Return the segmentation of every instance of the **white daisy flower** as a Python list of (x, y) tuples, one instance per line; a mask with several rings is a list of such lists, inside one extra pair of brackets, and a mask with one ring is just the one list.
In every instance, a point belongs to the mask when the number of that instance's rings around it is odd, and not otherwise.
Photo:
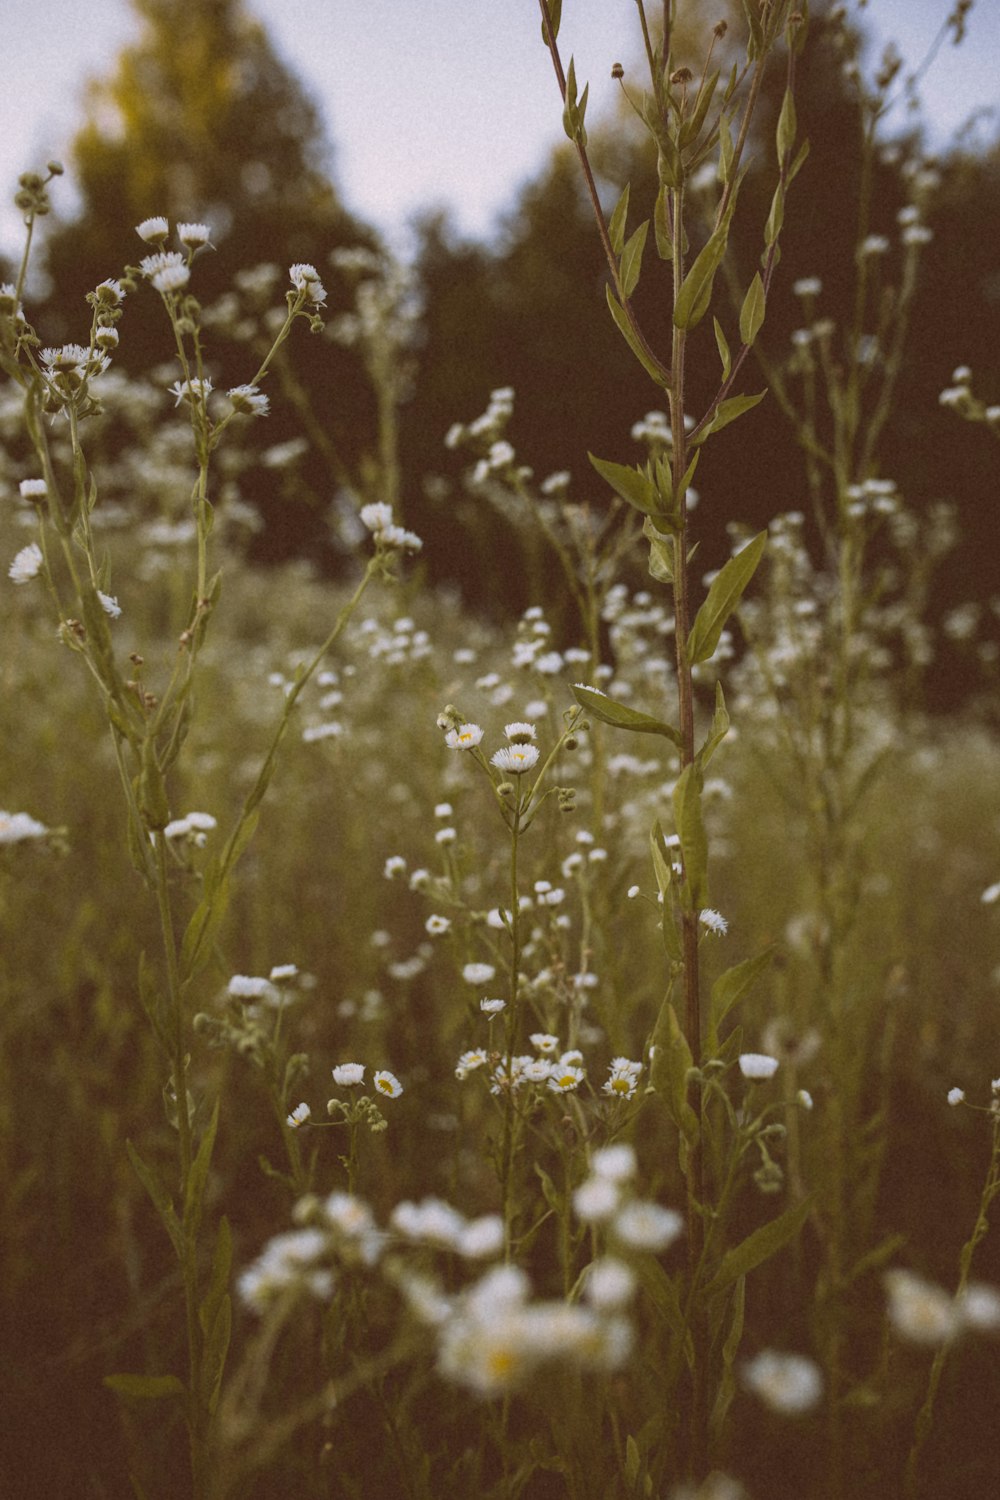
[(466, 723), (455, 729), (449, 730), (445, 737), (445, 745), (450, 749), (468, 750), (479, 745), (483, 737), (483, 729), (478, 725), (471, 723)]
[(743, 1077), (749, 1080), (764, 1080), (772, 1078), (779, 1066), (778, 1059), (764, 1054), (750, 1053), (740, 1054), (738, 1061), (740, 1071)]
[(470, 962), (463, 966), (462, 975), (465, 982), (474, 985), (486, 984), (495, 977), (496, 970), (493, 965), (481, 962)]
[(291, 1111), (286, 1118), (286, 1122), (289, 1127), (293, 1129), (297, 1129), (307, 1121), (311, 1115), (311, 1108), (307, 1103), (302, 1102)]
[(496, 751), (491, 757), (491, 762), (498, 770), (515, 775), (521, 775), (532, 769), (539, 761), (539, 752), (536, 746), (529, 744), (513, 744)]
[(17, 553), (8, 570), (8, 575), (15, 584), (23, 584), (37, 576), (41, 570), (43, 563), (43, 554), (37, 543), (31, 543)]
[(379, 1070), (374, 1075), (374, 1087), (381, 1093), (390, 1098), (398, 1098), (403, 1091), (402, 1085), (393, 1073), (387, 1070)]
[(332, 1070), (332, 1075), (335, 1083), (342, 1087), (351, 1087), (359, 1085), (363, 1082), (363, 1077), (365, 1070), (365, 1066), (357, 1063), (345, 1063), (335, 1066)]

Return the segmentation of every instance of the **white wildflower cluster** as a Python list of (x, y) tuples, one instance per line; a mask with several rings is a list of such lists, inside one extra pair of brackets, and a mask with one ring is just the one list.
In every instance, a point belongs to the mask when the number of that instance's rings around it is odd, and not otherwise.
[(44, 824), (25, 812), (11, 813), (0, 810), (0, 845), (10, 845), (34, 841), (46, 838), (50, 831)]
[[(643, 443), (652, 450), (672, 446), (673, 434), (667, 414), (663, 411), (655, 410), (647, 413), (644, 418), (634, 424), (631, 429), (631, 435), (634, 441)], [(695, 426), (695, 418), (685, 413), (684, 422), (685, 431), (689, 431)]]
[(427, 630), (418, 627), (411, 616), (403, 616), (393, 622), (391, 627), (382, 626), (377, 620), (367, 619), (360, 624), (358, 634), (365, 642), (370, 660), (383, 662), (386, 666), (406, 666), (430, 658), (433, 652), (431, 638)]
[(295, 293), (303, 294), (306, 301), (318, 308), (325, 303), (327, 294), (315, 266), (308, 263), (295, 263), (289, 269), (289, 277)]
[(620, 1368), (627, 1361), (634, 1341), (630, 1321), (616, 1308), (555, 1300), (531, 1300), (529, 1278), (515, 1266), (492, 1267), (473, 1287), (447, 1303), (437, 1329), (439, 1371), (444, 1377), (488, 1399), (517, 1388), (546, 1365), (568, 1364), (577, 1369), (609, 1372)]
[[(339, 1087), (351, 1088), (361, 1086), (364, 1080), (365, 1065), (353, 1062), (335, 1065), (332, 1070), (333, 1082)], [(383, 1069), (375, 1072), (373, 1076), (373, 1088), (384, 1097), (395, 1099), (402, 1094), (403, 1088), (398, 1078), (390, 1070)]]
[(205, 845), (207, 834), (217, 828), (217, 821), (211, 814), (195, 811), (177, 819), (171, 820), (164, 829), (164, 836), (169, 840), (187, 840), (201, 847)]
[(514, 467), (516, 460), (515, 449), (502, 435), (513, 412), (514, 392), (509, 386), (492, 391), (486, 411), (468, 424), (455, 423), (449, 428), (444, 440), (445, 446), (452, 450), (468, 445), (481, 455), (471, 477), (473, 484), (480, 485), (493, 475), (509, 473)]
[(889, 1320), (898, 1335), (909, 1342), (931, 1346), (944, 1344), (965, 1332), (1000, 1333), (1000, 1289), (981, 1283), (969, 1283), (958, 1296), (953, 1296), (943, 1288), (908, 1270), (896, 1268), (886, 1273), (883, 1279), (887, 1294)]
[(683, 1233), (684, 1227), (682, 1216), (674, 1210), (635, 1196), (634, 1186), (637, 1164), (634, 1149), (626, 1143), (616, 1143), (596, 1150), (591, 1157), (590, 1174), (573, 1192), (573, 1204), (576, 1215), (585, 1224), (599, 1226), (604, 1230), (613, 1254), (628, 1255), (635, 1252), (659, 1254), (668, 1250)]
[(794, 1416), (812, 1410), (820, 1401), (823, 1391), (822, 1372), (814, 1361), (805, 1356), (771, 1350), (763, 1350), (742, 1366), (743, 1385), (772, 1410), (784, 1415)]
[(458, 1210), (436, 1197), (430, 1196), (417, 1203), (406, 1201), (397, 1204), (390, 1216), (390, 1225), (394, 1231), (408, 1241), (450, 1251), (470, 1260), (493, 1258), (503, 1252), (504, 1241), (503, 1222), (499, 1215), (491, 1214), (469, 1219)]
[(373, 502), (361, 507), (360, 519), (363, 524), (372, 534), (377, 546), (387, 549), (418, 551), (422, 548), (422, 540), (414, 533), (394, 524), (391, 506), (383, 502)]
[(246, 1307), (259, 1314), (265, 1313), (271, 1305), (293, 1293), (307, 1294), (321, 1301), (330, 1301), (336, 1284), (333, 1269), (325, 1263), (329, 1254), (329, 1238), (320, 1228), (302, 1227), (274, 1236), (267, 1244), (258, 1258), (240, 1274), (237, 1283), (238, 1294)]
[(26, 583), (38, 576), (42, 569), (44, 559), (41, 549), (37, 543), (31, 543), (18, 551), (8, 568), (8, 575), (12, 582), (19, 585)]
[(609, 1065), (608, 1076), (602, 1085), (602, 1093), (620, 1100), (627, 1100), (634, 1097), (642, 1070), (642, 1063), (621, 1056), (613, 1058)]

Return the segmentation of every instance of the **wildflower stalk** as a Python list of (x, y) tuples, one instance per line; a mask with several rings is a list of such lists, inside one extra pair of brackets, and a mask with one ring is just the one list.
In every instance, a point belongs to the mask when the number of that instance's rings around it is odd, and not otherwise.
[[(1000, 1112), (995, 1103), (991, 1111), (993, 1117), (991, 1153), (975, 1225), (960, 1254), (959, 1277), (954, 1300), (958, 1306), (966, 1290), (973, 1257), (977, 1248), (990, 1229), (988, 1212), (993, 1200), (1000, 1192)], [(914, 1435), (906, 1466), (904, 1481), (904, 1500), (912, 1500), (916, 1497), (921, 1453), (933, 1426), (935, 1402), (944, 1369), (952, 1347), (950, 1341), (944, 1340), (938, 1348), (931, 1367), (926, 1395), (916, 1420)]]
[(522, 796), (519, 786), (515, 791), (510, 823), (511, 950), (508, 991), (509, 1001), (505, 1017), (505, 1042), (506, 1046), (503, 1137), (501, 1152), (501, 1216), (504, 1224), (505, 1258), (509, 1263), (513, 1250), (513, 1230), (511, 1201), (515, 1150), (516, 1114), (513, 1066), (517, 1032), (521, 942), (518, 875), (518, 848), (521, 829)]

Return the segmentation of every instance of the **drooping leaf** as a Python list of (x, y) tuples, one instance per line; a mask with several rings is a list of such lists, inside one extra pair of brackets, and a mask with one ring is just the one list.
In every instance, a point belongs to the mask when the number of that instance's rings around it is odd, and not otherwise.
[(609, 236), (614, 253), (620, 256), (624, 247), (630, 189), (630, 184), (626, 183), (610, 219), (608, 229)]
[(698, 752), (698, 761), (704, 771), (716, 749), (722, 742), (729, 731), (730, 719), (726, 707), (721, 682), (716, 682), (715, 707), (711, 727), (706, 740)]
[(606, 285), (606, 295), (609, 307), (615, 322), (632, 351), (645, 370), (658, 385), (664, 387), (665, 383), (663, 375), (641, 344), (629, 322), (627, 315), (612, 291), (610, 285)]
[(745, 395), (730, 398), (720, 403), (711, 422), (702, 432), (696, 441), (701, 444), (711, 435), (723, 429), (747, 411), (759, 404), (766, 394), (766, 390), (751, 396)]
[(638, 283), (640, 277), (642, 257), (650, 222), (646, 219), (634, 232), (626, 244), (622, 253), (620, 268), (621, 288), (625, 299), (630, 298)]
[(692, 1065), (692, 1054), (672, 1004), (665, 997), (653, 1032), (651, 1080), (653, 1088), (665, 1097), (669, 1112), (685, 1143), (692, 1145), (698, 1141), (700, 1134), (699, 1116), (688, 1102), (688, 1075)]
[(762, 280), (759, 271), (756, 272), (744, 299), (741, 310), (739, 323), (741, 340), (749, 347), (753, 344), (764, 321), (766, 301)]
[(718, 1049), (718, 1034), (724, 1020), (774, 959), (774, 948), (768, 948), (761, 953), (730, 968), (718, 977), (712, 987), (709, 1005), (708, 1048), (714, 1057)]
[(647, 517), (643, 524), (643, 533), (649, 542), (649, 553), (648, 566), (651, 576), (659, 582), (672, 584), (674, 575), (673, 558), (673, 546), (671, 540), (660, 533), (655, 526), (651, 518)]
[(708, 1298), (716, 1295), (734, 1282), (771, 1258), (800, 1233), (811, 1212), (813, 1197), (811, 1195), (798, 1203), (792, 1205), (775, 1219), (760, 1227), (724, 1255), (716, 1272), (704, 1289), (704, 1296)]
[(698, 612), (687, 641), (688, 660), (692, 665), (710, 659), (716, 650), (722, 630), (750, 581), (761, 559), (768, 535), (765, 531), (760, 533), (725, 564), (712, 582), (707, 596)]
[(658, 499), (656, 489), (642, 469), (618, 464), (601, 459), (588, 452), (588, 458), (597, 471), (620, 497), (639, 511), (648, 515), (656, 510)]
[(178, 1258), (183, 1257), (183, 1236), (173, 1203), (168, 1193), (153, 1172), (142, 1159), (131, 1141), (126, 1139), (126, 1151), (134, 1170), (145, 1188), (159, 1215), (168, 1233)]
[(715, 336), (722, 366), (722, 378), (724, 382), (728, 379), (731, 368), (731, 356), (729, 346), (722, 328), (717, 317), (713, 317)]
[(689, 909), (697, 910), (706, 905), (708, 855), (707, 840), (702, 811), (702, 774), (696, 762), (684, 767), (674, 787), (673, 804), (676, 831), (680, 838), (686, 890)]
[(651, 733), (661, 735), (679, 747), (682, 743), (680, 733), (672, 726), (649, 715), (630, 708), (604, 694), (597, 689), (583, 684), (573, 684), (571, 689), (579, 705), (600, 721), (610, 726), (635, 732)]

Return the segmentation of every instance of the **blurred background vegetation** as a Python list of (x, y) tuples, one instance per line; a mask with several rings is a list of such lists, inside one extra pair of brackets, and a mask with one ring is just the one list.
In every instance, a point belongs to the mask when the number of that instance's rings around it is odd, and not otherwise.
[[(604, 262), (572, 148), (565, 142), (504, 214), (491, 243), (463, 239), (443, 214), (430, 214), (417, 224), (415, 365), (401, 422), (402, 508), (407, 521), (426, 539), (429, 578), (455, 583), (472, 606), (499, 619), (527, 605), (519, 535), (505, 519), (463, 491), (460, 460), (442, 447), (450, 424), (477, 416), (494, 386), (512, 385), (518, 399), (509, 437), (538, 476), (570, 468), (601, 505), (607, 503), (586, 462), (586, 450), (625, 460), (633, 455), (630, 426), (652, 403), (651, 388), (603, 310)], [(378, 236), (340, 201), (333, 183), (334, 147), (321, 133), (317, 110), (239, 0), (135, 0), (145, 31), (92, 90), (68, 165), (83, 198), (74, 222), (52, 222), (45, 242), (48, 293), (37, 322), (51, 343), (79, 335), (85, 293), (139, 254), (132, 226), (151, 214), (210, 222), (217, 253), (199, 267), (199, 293), (206, 305), (231, 295), (239, 272), (277, 261), (312, 260), (328, 282), (332, 320), (350, 301), (350, 274), (329, 269), (335, 247), (378, 244)], [(934, 626), (971, 601), (979, 620), (978, 664), (948, 640), (928, 681), (931, 702), (944, 709), (977, 693), (998, 649), (995, 529), (996, 443), (983, 427), (954, 444), (955, 416), (936, 403), (957, 365), (970, 365), (986, 404), (1000, 400), (1000, 281), (994, 230), (1000, 216), (1000, 141), (977, 130), (932, 163), (942, 179), (925, 218), (935, 235), (923, 254), (903, 371), (876, 465), (922, 515), (943, 500), (958, 508), (959, 543), (938, 573), (933, 602)], [(822, 3), (815, 7), (798, 86), (800, 131), (812, 144), (782, 239), (783, 264), (758, 348), (769, 365), (782, 362), (802, 312), (791, 283), (804, 275), (822, 279), (818, 313), (845, 327), (853, 310), (863, 122), (849, 73), (863, 35), (847, 44)], [(318, 338), (281, 365), (272, 418), (251, 440), (264, 449), (300, 431), (305, 390), (321, 418), (309, 451), (290, 465), (247, 476), (245, 494), (264, 520), (253, 554), (262, 563), (298, 555), (319, 561), (327, 508), (338, 485), (364, 491), (363, 450), (374, 423), (374, 395), (360, 358), (340, 337)], [(757, 529), (777, 512), (801, 507), (805, 465), (774, 397), (711, 446), (698, 478), (705, 500), (698, 522), (706, 555), (718, 556), (725, 523), (737, 516)], [(868, 230), (894, 242), (883, 278), (886, 300), (894, 296), (897, 212), (908, 199), (904, 175), (921, 156), (921, 116), (900, 106), (886, 120)], [(783, 86), (779, 70), (771, 70), (754, 127), (762, 148), (751, 154), (743, 211), (731, 241), (733, 263), (746, 284), (772, 191), (767, 150)], [(609, 206), (628, 179), (639, 202), (651, 186), (653, 166), (624, 101), (619, 119), (591, 122), (591, 149)], [(156, 310), (138, 301), (128, 308), (119, 366), (137, 373), (155, 359), (150, 326)], [(708, 397), (715, 357), (710, 329), (703, 328), (693, 351), (693, 404)], [(221, 319), (208, 354), (223, 379), (232, 374), (234, 348)], [(656, 306), (655, 278), (647, 277), (637, 304), (653, 333), (669, 314)], [(748, 369), (748, 389), (767, 381)], [(729, 1), (736, 32), (740, 7)]]
[[(451, 1077), (469, 1017), (430, 961), (393, 989), (376, 934), (389, 931), (396, 960), (419, 953), (427, 905), (381, 880), (387, 856), (433, 857), (430, 808), (451, 796), (472, 850), (490, 838), (462, 787), (442, 782), (440, 738), (427, 711), (506, 662), (504, 652), (524, 606), (544, 602), (558, 639), (575, 639), (571, 608), (519, 525), (463, 485), (463, 457), (444, 448), (447, 428), (481, 413), (493, 388), (511, 384), (518, 395), (509, 435), (538, 476), (571, 468), (597, 508), (607, 503), (585, 453), (634, 460), (631, 424), (656, 402), (603, 308), (604, 262), (568, 145), (522, 190), (490, 244), (464, 240), (440, 214), (418, 225), (413, 334), (399, 448), (402, 519), (424, 537), (423, 580), (444, 590), (396, 599), (434, 639), (436, 657), (372, 669), (370, 636), (352, 641), (351, 734), (319, 746), (293, 745), (245, 869), (226, 937), (232, 965), (252, 974), (291, 960), (314, 972), (323, 1005), (304, 1009), (296, 1044), (327, 1060), (358, 1053), (397, 1070), (408, 1086), (388, 1139), (372, 1143), (367, 1180), (379, 1210), (418, 1188), (450, 1195), (440, 1162), (459, 1160), (458, 1183), (474, 1205), (484, 1165), (439, 1145), (466, 1110)], [(168, 1309), (177, 1294), (169, 1251), (121, 1148), (127, 1136), (165, 1163), (158, 1064), (135, 1004), (135, 950), (157, 946), (122, 860), (124, 817), (108, 794), (113, 770), (84, 681), (60, 673), (57, 714), (41, 713), (52, 688), (52, 632), (40, 606), (8, 629), (2, 683), (11, 712), (0, 749), (0, 785), (17, 786), (17, 802), (73, 829), (68, 859), (23, 851), (30, 879), (0, 879), (0, 919), (11, 936), (0, 954), (5, 1040), (0, 1083), (3, 1319), (10, 1348), (26, 1354), (6, 1405), (0, 1494), (120, 1496), (143, 1451), (159, 1453), (161, 1481), (183, 1473), (181, 1429), (151, 1438), (99, 1385), (107, 1370), (146, 1368), (149, 1345), (180, 1346)], [(890, 1146), (879, 1198), (879, 1223), (906, 1236), (926, 1273), (947, 1282), (977, 1200), (986, 1147), (978, 1121), (940, 1112), (945, 1088), (995, 1072), (995, 940), (978, 895), (995, 876), (997, 744), (968, 725), (997, 726), (996, 440), (984, 427), (963, 427), (936, 400), (957, 365), (970, 364), (983, 399), (1000, 402), (1000, 140), (943, 155), (904, 368), (877, 466), (924, 517), (943, 499), (956, 504), (960, 539), (934, 584), (929, 621), (941, 636), (925, 698), (943, 719), (897, 766), (871, 811), (863, 857), (874, 878), (846, 966), (877, 1035), (893, 1021)], [(30, 316), (50, 344), (83, 336), (86, 292), (140, 255), (133, 225), (152, 214), (211, 223), (216, 253), (199, 258), (195, 290), (213, 314), (208, 367), (220, 386), (243, 379), (268, 276), (254, 267), (312, 261), (328, 286), (331, 327), (353, 304), (350, 272), (329, 263), (333, 250), (379, 243), (340, 200), (315, 109), (238, 0), (134, 0), (147, 27), (92, 95), (68, 164), (83, 197), (78, 219), (50, 224), (43, 247), (45, 282)], [(243, 430), (238, 492), (262, 521), (227, 561), (226, 620), (204, 661), (214, 724), (196, 744), (190, 802), (231, 818), (246, 775), (232, 763), (264, 744), (267, 673), (290, 670), (346, 565), (327, 520), (339, 492), (372, 493), (377, 397), (360, 349), (347, 336), (298, 338), (269, 385), (273, 415)], [(822, 278), (821, 313), (847, 324), (853, 307), (862, 124), (823, 6), (817, 6), (799, 83), (799, 126), (813, 146), (789, 207), (778, 286), (761, 340), (766, 358), (781, 360), (802, 314), (792, 279)], [(732, 812), (719, 808), (717, 832), (760, 877), (753, 884), (723, 870), (717, 894), (747, 950), (784, 932), (805, 886), (797, 824), (747, 745), (734, 753)], [(725, 556), (733, 517), (760, 529), (778, 512), (803, 508), (804, 461), (777, 403), (769, 399), (712, 445), (699, 472), (697, 526), (706, 559)], [(256, 1163), (275, 1148), (274, 1126), (250, 1071), (215, 1053), (198, 1060), (207, 1092), (223, 1089), (238, 1127), (221, 1145), (213, 1211), (234, 1214), (240, 1264), (285, 1217), (288, 1196)], [(654, 937), (620, 898), (640, 869), (625, 859), (608, 870), (603, 915), (632, 927), (602, 959), (609, 995), (630, 997), (636, 1039), (656, 1006)], [(147, 519), (182, 515), (187, 493), (163, 452), (141, 473), (125, 411), (98, 433), (114, 488)], [(161, 311), (154, 297), (128, 298), (116, 368), (166, 384)], [(956, 1464), (978, 1453), (980, 1493), (1000, 1482), (997, 1455), (974, 1438), (992, 1419), (988, 1381), (938, 1448), (941, 1495)], [(625, 118), (591, 125), (593, 151), (612, 203), (626, 178), (641, 198), (651, 171)], [(905, 163), (919, 153), (919, 118), (878, 161), (871, 232), (895, 237)], [(733, 236), (745, 285), (773, 187), (761, 149)], [(774, 1283), (753, 1314), (774, 1339), (801, 1332), (783, 1289)], [(795, 961), (745, 1019), (751, 1040), (795, 990)], [(766, 1495), (774, 1447), (755, 1453), (753, 1411), (738, 1410), (734, 1430)], [(791, 1444), (785, 1494), (810, 1494), (812, 1454)], [(890, 1456), (868, 1434), (869, 1494), (889, 1494)], [(970, 601), (979, 621), (970, 642), (941, 626)], [(756, 127), (769, 141), (783, 83), (776, 72)], [(288, 1454), (272, 1493), (287, 1493), (312, 1457)], [(567, 849), (552, 838), (533, 873), (550, 878)], [(113, 539), (122, 572), (136, 564), (125, 533)], [(364, 1473), (363, 1424), (345, 1467)], [(15, 467), (26, 454), (6, 421), (3, 438)], [(659, 315), (650, 278), (639, 300), (652, 325)], [(416, 1085), (442, 1079), (438, 1110)], [(472, 647), (476, 664), (458, 672), (454, 651)], [(992, 1243), (978, 1274), (1000, 1276)], [(872, 1095), (886, 1086), (873, 1053)], [(704, 366), (716, 368), (707, 328)]]

